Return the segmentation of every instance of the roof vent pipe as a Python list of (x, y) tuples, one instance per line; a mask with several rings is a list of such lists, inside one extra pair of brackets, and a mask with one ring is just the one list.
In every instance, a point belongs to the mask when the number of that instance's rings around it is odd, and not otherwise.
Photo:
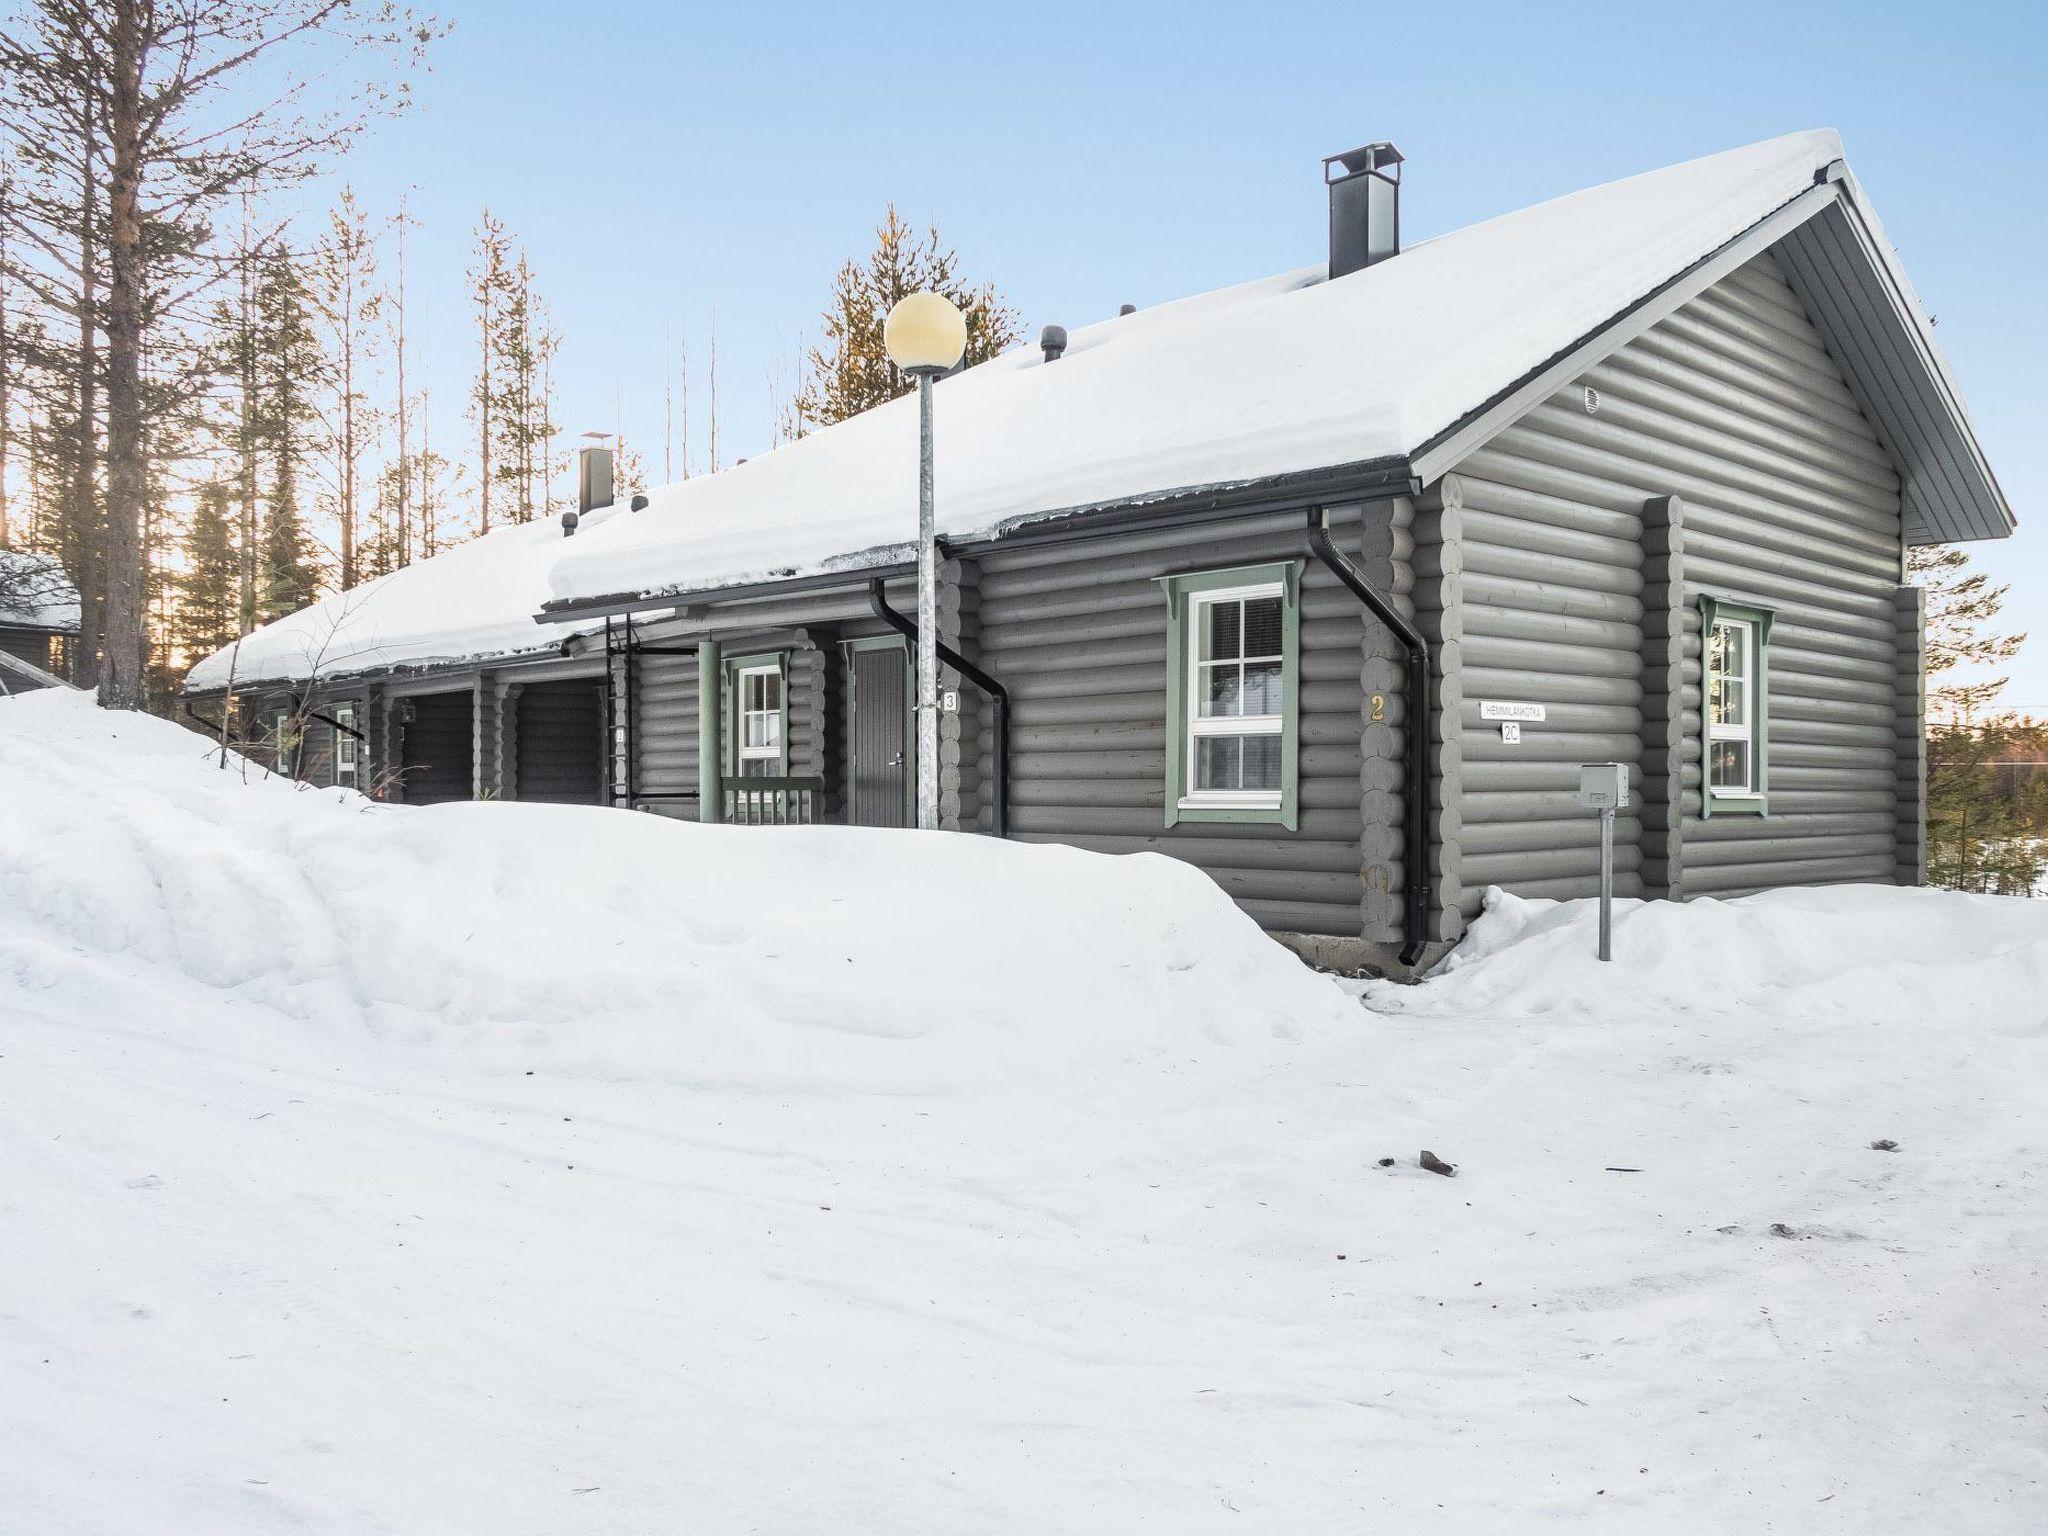
[(1404, 158), (1391, 142), (1380, 141), (1323, 160), (1329, 205), (1329, 243), (1328, 276), (1333, 280), (1398, 254), (1400, 167)]
[(1127, 316), (1136, 312), (1137, 306), (1130, 303), (1125, 303), (1120, 306), (1119, 313), (1119, 317)]
[(1068, 339), (1065, 327), (1055, 324), (1048, 324), (1042, 330), (1040, 343), (1045, 362), (1057, 361), (1063, 354), (1067, 346)]

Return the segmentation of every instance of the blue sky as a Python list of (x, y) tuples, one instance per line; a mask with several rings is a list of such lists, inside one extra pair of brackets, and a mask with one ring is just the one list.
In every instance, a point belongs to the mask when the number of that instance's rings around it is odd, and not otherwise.
[(408, 262), (438, 445), (456, 436), (473, 352), (459, 281), (477, 211), (487, 203), (524, 242), (567, 341), (555, 374), (563, 424), (573, 432), (622, 423), (660, 478), (665, 325), (691, 352), (694, 459), (704, 461), (705, 359), (716, 313), (722, 458), (761, 451), (838, 263), (865, 248), (885, 202), (938, 224), (971, 273), (1000, 283), (1033, 333), (1315, 261), (1324, 247), (1320, 157), (1380, 137), (1408, 154), (1403, 232), (1415, 239), (1579, 187), (1803, 127), (1835, 126), (1931, 311), (2024, 532), (1981, 557), (2015, 591), (2008, 612), (2037, 632), (2006, 697), (2048, 709), (2048, 447), (2044, 442), (2048, 196), (2040, 162), (2048, 136), (2048, 6), (2013, 4), (1747, 5), (1360, 5), (740, 6), (442, 1), (455, 26), (418, 86), (419, 111), (381, 129), (342, 167), (372, 208), (394, 206), (403, 187), (419, 220)]

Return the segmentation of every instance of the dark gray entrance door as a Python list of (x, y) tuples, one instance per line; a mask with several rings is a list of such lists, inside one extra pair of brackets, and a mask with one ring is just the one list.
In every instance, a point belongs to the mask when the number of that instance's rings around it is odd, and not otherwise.
[(910, 781), (907, 765), (907, 675), (903, 646), (861, 647), (849, 652), (852, 683), (852, 790), (850, 820), (857, 825), (881, 827), (909, 826), (908, 804)]
[(401, 725), (402, 799), (414, 805), (474, 799), (474, 709), (472, 693), (466, 691), (413, 696), (403, 704), (412, 717)]
[(604, 760), (603, 683), (597, 679), (576, 679), (528, 683), (519, 692), (516, 714), (516, 793), (520, 801), (596, 805), (604, 801)]

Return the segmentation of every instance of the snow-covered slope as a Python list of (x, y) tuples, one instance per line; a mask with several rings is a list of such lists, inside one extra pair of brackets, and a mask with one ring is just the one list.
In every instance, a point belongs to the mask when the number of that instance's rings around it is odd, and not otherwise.
[[(2042, 1128), (2048, 1125), (2047, 906), (1896, 892), (1828, 893), (1628, 915), (1614, 967), (1581, 963), (1583, 912), (1503, 903), (1474, 932), (1484, 957), (1362, 1008), (1267, 942), (1198, 874), (1174, 863), (907, 833), (704, 828), (598, 810), (510, 805), (399, 808), (219, 769), (199, 737), (46, 693), (0, 707), (0, 1531), (384, 1532), (1521, 1531), (1563, 1520), (1612, 1532), (2037, 1530), (2045, 1490)], [(1415, 1167), (1422, 1146), (1461, 1165), (1454, 1180)]]

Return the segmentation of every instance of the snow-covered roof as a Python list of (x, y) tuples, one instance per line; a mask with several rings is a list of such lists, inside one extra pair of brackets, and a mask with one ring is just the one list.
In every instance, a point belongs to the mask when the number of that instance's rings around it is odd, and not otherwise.
[(64, 634), (78, 634), (81, 624), (80, 594), (62, 564), (53, 556), (0, 549), (0, 626), (30, 628)]
[[(540, 653), (558, 646), (564, 638), (591, 630), (592, 622), (535, 625), (533, 615), (549, 595), (548, 571), (569, 541), (552, 518), (501, 528), (319, 602), (262, 627), (197, 664), (186, 679), (186, 690), (203, 692), (247, 684), (336, 678), (401, 668), (419, 668)], [(578, 537), (625, 511), (609, 507), (584, 516)]]
[[(1331, 281), (1321, 264), (1076, 328), (1057, 362), (1028, 345), (942, 381), (935, 393), (939, 531), (964, 542), (1034, 519), (1370, 465), (1415, 474), (1537, 379), (1688, 276), (1794, 215), (1832, 174), (1874, 237), (1868, 255), (1888, 279), (1848, 305), (1894, 304), (1908, 342), (1895, 349), (1920, 396), (1882, 388), (1874, 408), (1903, 413), (1897, 437), (1940, 415), (1948, 464), (1983, 488), (1976, 525), (1945, 537), (1982, 537), (2010, 530), (2010, 513), (1983, 463), (1929, 325), (1841, 160), (1835, 132), (1800, 132), (1554, 199), (1409, 247), (1396, 257)], [(590, 517), (573, 541), (548, 524), (503, 530), (273, 624), (241, 641), (236, 676), (253, 681), (328, 676), (532, 654), (590, 627), (604, 610), (660, 604), (666, 598), (906, 560), (915, 526), (917, 405), (903, 398), (720, 473), (654, 489), (644, 511)], [(230, 663), (226, 651), (194, 669), (188, 688), (223, 687)], [(1908, 475), (1908, 533), (1922, 528)]]
[[(1502, 390), (1806, 191), (1843, 152), (1832, 130), (1797, 133), (1559, 198), (1410, 247), (1394, 258), (1331, 281), (1320, 265), (1077, 328), (1057, 362), (1025, 346), (943, 381), (936, 389), (936, 482), (941, 536), (972, 540), (1026, 519), (1377, 461), (1400, 462)], [(565, 550), (550, 579), (558, 603), (699, 592), (896, 559), (915, 530), (917, 411), (906, 397), (729, 470), (652, 491), (650, 507)]]

